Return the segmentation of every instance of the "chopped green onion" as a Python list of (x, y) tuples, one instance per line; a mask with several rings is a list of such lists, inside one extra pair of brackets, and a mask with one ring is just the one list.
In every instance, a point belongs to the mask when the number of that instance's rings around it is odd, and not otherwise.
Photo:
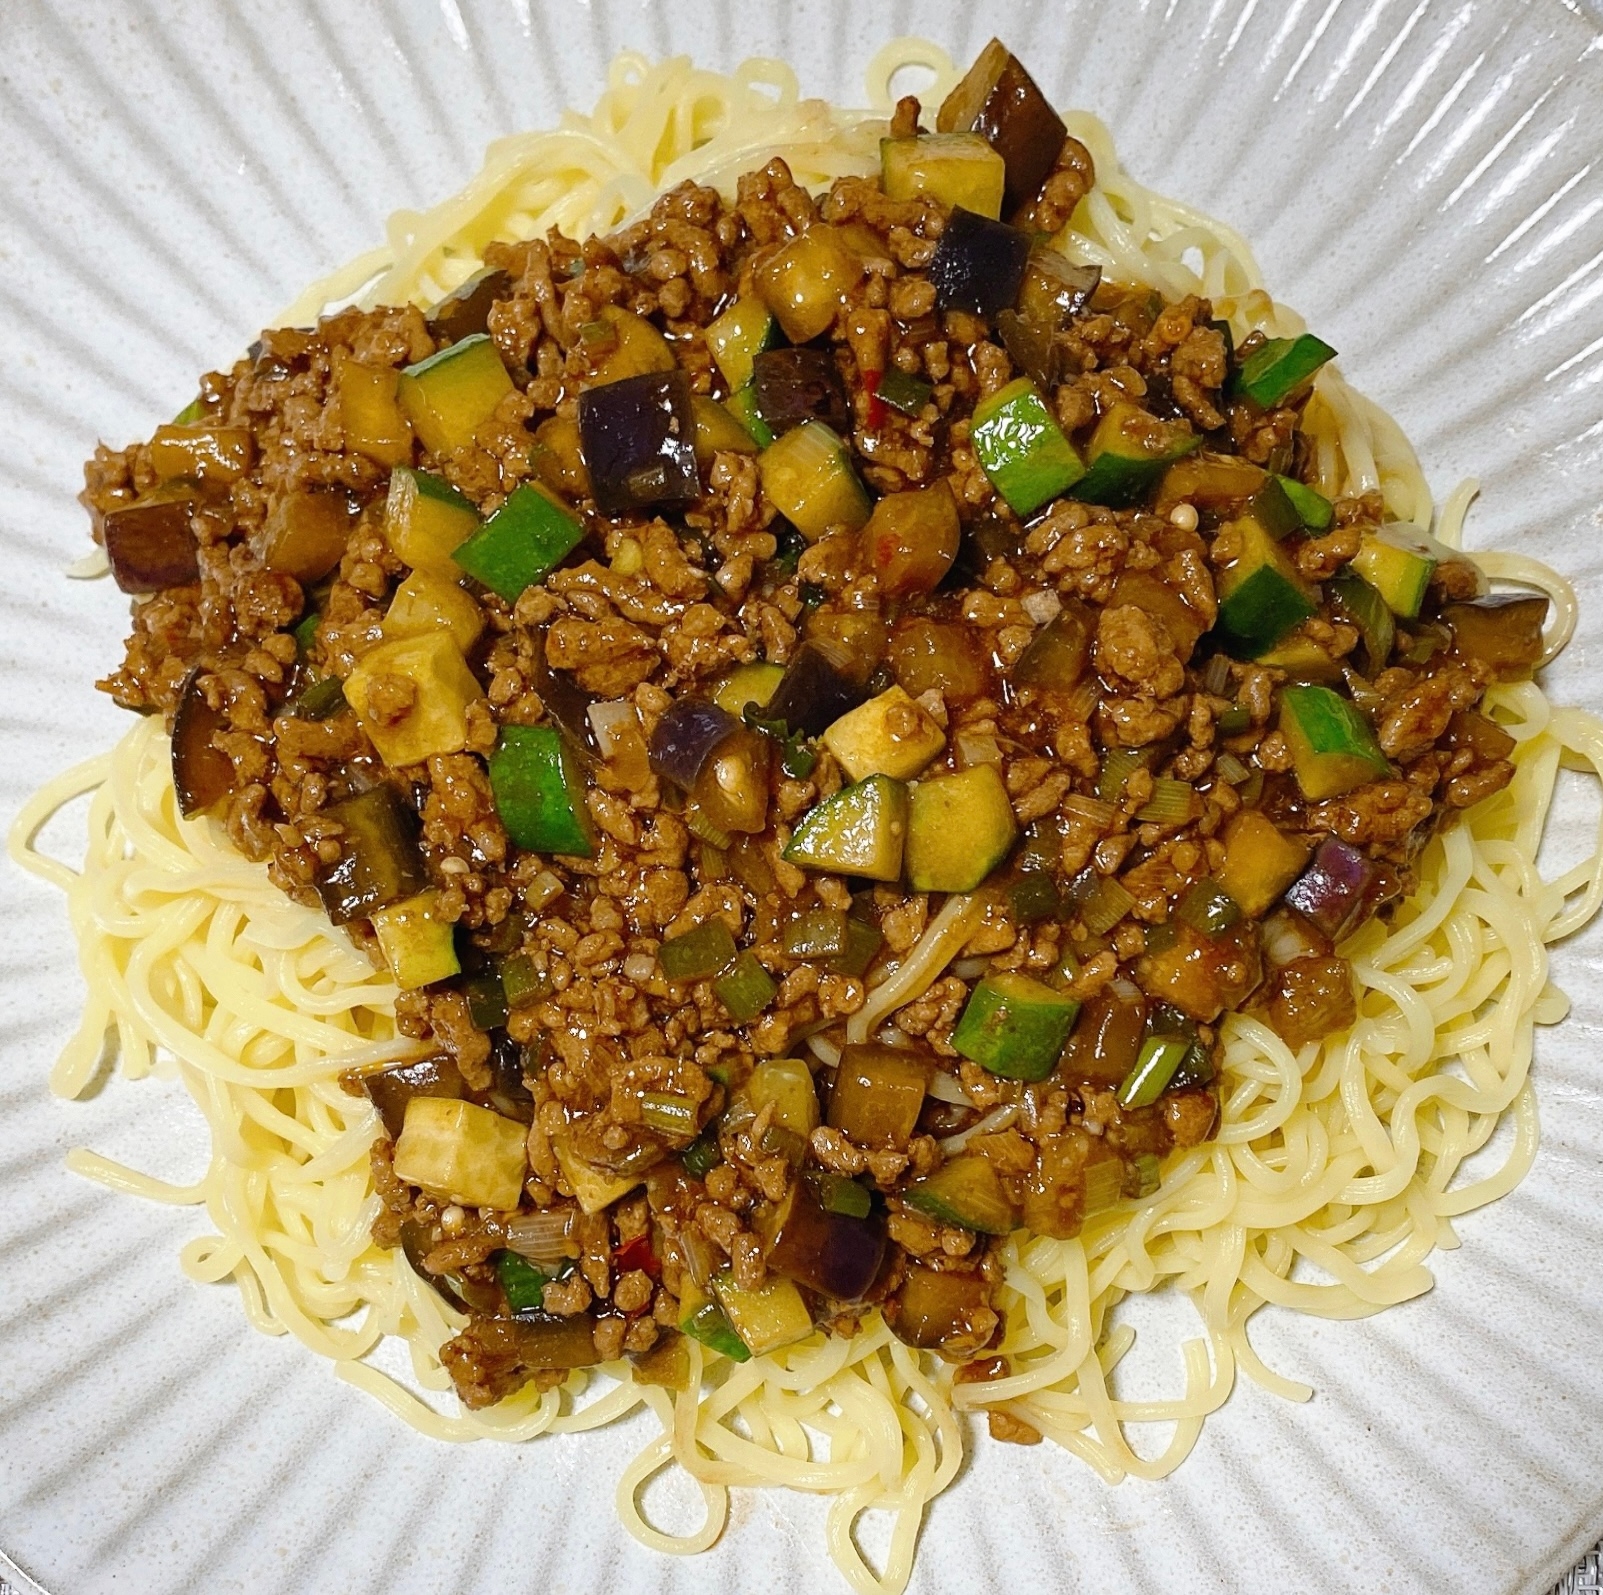
[(1224, 696), (1229, 684), (1231, 660), (1228, 655), (1220, 653), (1214, 655), (1209, 661), (1203, 672), (1202, 681), (1203, 690), (1211, 696), (1220, 697)]
[(737, 1023), (744, 1023), (754, 1018), (766, 1008), (778, 990), (777, 984), (751, 950), (747, 949), (740, 954), (731, 968), (713, 981), (714, 992)]
[(1190, 1044), (1185, 1038), (1166, 1036), (1152, 1036), (1145, 1041), (1135, 1064), (1118, 1088), (1117, 1099), (1121, 1108), (1128, 1109), (1149, 1106), (1162, 1095), (1179, 1066)]
[(293, 629), (298, 652), (303, 656), (309, 653), (314, 644), (316, 631), (321, 619), (320, 611), (310, 610)]
[(1115, 1157), (1102, 1159), (1088, 1166), (1085, 1172), (1083, 1211), (1086, 1216), (1113, 1206), (1122, 1196), (1124, 1173), (1123, 1161)]
[(1206, 1085), (1214, 1079), (1215, 1071), (1212, 1060), (1206, 1047), (1198, 1040), (1193, 1040), (1171, 1080), (1168, 1089), (1173, 1090), (1189, 1089)]
[(494, 1267), (509, 1308), (515, 1313), (541, 1310), (543, 1302), (543, 1291), (548, 1278), (545, 1274), (517, 1252), (503, 1249), (494, 1253)]
[(686, 809), (684, 817), (687, 829), (700, 840), (715, 848), (727, 851), (732, 844), (732, 836), (712, 823), (698, 805), (692, 804)]
[(501, 967), (501, 979), (504, 995), (510, 1009), (543, 999), (549, 991), (549, 978), (539, 971), (530, 955), (519, 953), (506, 958)]
[(1130, 1165), (1129, 1194), (1136, 1199), (1143, 1199), (1155, 1193), (1161, 1184), (1161, 1171), (1160, 1162), (1156, 1154), (1144, 1153), (1135, 1157)]
[(735, 1331), (723, 1311), (715, 1302), (707, 1300), (679, 1325), (682, 1332), (736, 1362), (744, 1362), (750, 1359), (751, 1352)]
[(807, 1142), (803, 1136), (783, 1124), (774, 1123), (766, 1129), (760, 1143), (762, 1150), (769, 1155), (780, 1155), (794, 1168), (799, 1168), (804, 1160), (807, 1149)]
[(1232, 785), (1239, 785), (1248, 779), (1251, 772), (1248, 767), (1232, 754), (1222, 751), (1215, 759), (1215, 769), (1224, 780)]
[(678, 1139), (687, 1138), (695, 1134), (696, 1104), (688, 1097), (672, 1093), (648, 1092), (641, 1097), (641, 1120), (649, 1130)]
[(1350, 566), (1330, 579), (1329, 591), (1360, 631), (1366, 649), (1368, 668), (1374, 674), (1384, 669), (1390, 657), (1396, 637), (1396, 625), (1392, 612), (1379, 592)]
[(203, 396), (197, 394), (173, 419), (172, 426), (187, 426), (202, 420), (207, 416), (206, 404)]
[(1291, 477), (1280, 475), (1276, 479), (1305, 526), (1314, 531), (1322, 531), (1330, 525), (1333, 518), (1334, 509), (1331, 501), (1315, 490)]
[(508, 1009), (504, 990), (500, 977), (493, 973), (473, 977), (464, 983), (463, 990), (473, 1023), (479, 1030), (488, 1030), (505, 1024), (508, 1017)]
[(1213, 880), (1205, 879), (1193, 883), (1182, 896), (1177, 906), (1175, 917), (1181, 922), (1210, 937), (1221, 935), (1241, 920), (1241, 909), (1227, 892)]
[(1235, 703), (1219, 713), (1216, 722), (1216, 728), (1219, 734), (1226, 736), (1238, 735), (1251, 728), (1251, 714), (1247, 707)]
[(329, 675), (310, 685), (297, 695), (291, 707), (296, 718), (317, 721), (329, 719), (348, 707), (341, 679)]
[(1054, 917), (1060, 908), (1056, 882), (1049, 872), (1034, 869), (1025, 873), (1008, 889), (1009, 916), (1018, 924), (1027, 925)]
[(710, 1126), (683, 1152), (681, 1160), (687, 1172), (697, 1178), (703, 1178), (723, 1160), (715, 1126)]
[(713, 918), (679, 936), (667, 939), (660, 945), (658, 957), (664, 974), (670, 981), (683, 982), (709, 978), (729, 967), (736, 959), (736, 948), (733, 936), (722, 919)]
[(917, 417), (932, 397), (933, 389), (931, 384), (891, 366), (882, 373), (875, 395), (891, 408), (907, 416)]
[(871, 1194), (863, 1184), (841, 1175), (821, 1171), (810, 1176), (820, 1203), (826, 1212), (858, 1218), (868, 1218), (872, 1204)]
[(1103, 935), (1112, 930), (1128, 913), (1135, 903), (1133, 895), (1112, 877), (1100, 877), (1092, 873), (1083, 896), (1079, 901), (1079, 912), (1082, 923), (1092, 935)]
[(781, 931), (781, 946), (788, 956), (807, 960), (841, 958), (849, 951), (849, 932), (847, 915), (842, 909), (816, 908), (804, 912), (788, 922)]
[(1150, 749), (1132, 749), (1116, 748), (1105, 752), (1097, 783), (1097, 798), (1106, 803), (1118, 804), (1130, 779), (1137, 770), (1146, 768), (1153, 756)]
[(849, 917), (847, 923), (847, 951), (831, 961), (829, 966), (832, 972), (859, 978), (863, 976), (883, 945), (883, 935), (877, 928), (861, 920)]
[(1190, 783), (1167, 777), (1154, 779), (1152, 796), (1134, 815), (1139, 822), (1167, 825), (1185, 824), (1194, 814), (1195, 792)]

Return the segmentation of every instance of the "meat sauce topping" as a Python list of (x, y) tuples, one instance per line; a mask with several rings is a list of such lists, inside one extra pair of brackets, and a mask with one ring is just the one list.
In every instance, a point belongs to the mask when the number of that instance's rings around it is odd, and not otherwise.
[[(684, 1333), (740, 1359), (881, 1308), (899, 1336), (994, 1377), (1000, 1238), (1015, 1228), (1072, 1237), (1089, 1215), (1155, 1189), (1163, 1156), (1215, 1133), (1220, 1020), (1246, 1010), (1296, 1050), (1354, 1020), (1353, 981), (1336, 943), (1410, 887), (1413, 861), (1438, 826), (1510, 780), (1511, 739), (1477, 708), (1489, 683), (1528, 675), (1539, 659), (1545, 599), (1492, 600), (1469, 559), (1388, 518), (1379, 496), (1322, 498), (1300, 419), (1315, 371), (1334, 352), (1315, 338), (1233, 340), (1207, 301), (1106, 280), (1045, 244), (1093, 185), (1092, 162), (1006, 50), (993, 42), (923, 134), (916, 100), (898, 106), (879, 179), (844, 178), (815, 200), (777, 159), (740, 179), (736, 201), (686, 183), (614, 237), (490, 245), (483, 270), (436, 309), (343, 310), (310, 330), (274, 329), (148, 442), (95, 454), (84, 496), (120, 587), (137, 596), (124, 663), (100, 685), (126, 708), (167, 717), (183, 811), (213, 814), (293, 899), (322, 907), (395, 975), (399, 1026), (433, 1056), (346, 1082), (378, 1108), (376, 1233), (470, 1318), (442, 1355), (468, 1406), (627, 1352), (645, 1379), (685, 1381)], [(972, 917), (955, 959), (855, 1041), (849, 1023), (956, 899)]]

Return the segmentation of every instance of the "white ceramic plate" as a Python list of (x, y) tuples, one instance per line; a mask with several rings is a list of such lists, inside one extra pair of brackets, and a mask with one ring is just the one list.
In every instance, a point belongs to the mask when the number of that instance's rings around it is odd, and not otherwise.
[[(110, 743), (123, 722), (89, 682), (117, 658), (126, 602), (109, 587), (62, 580), (87, 530), (72, 496), (90, 443), (147, 434), (309, 278), (374, 241), (390, 208), (437, 198), (468, 176), (488, 138), (592, 102), (615, 49), (682, 50), (724, 67), (753, 51), (788, 56), (811, 91), (858, 99), (864, 64), (889, 33), (924, 32), (966, 61), (994, 28), (1061, 102), (1087, 105), (1111, 121), (1134, 171), (1234, 221), (1256, 245), (1271, 283), (1343, 351), (1345, 371), (1401, 416), (1439, 492), (1470, 472), (1486, 487), (1471, 540), (1526, 547), (1577, 577), (1585, 603), (1580, 634), (1549, 686), (1578, 700), (1603, 701), (1603, 586), (1598, 499), (1603, 476), (1603, 67), (1593, 23), (1561, 0), (1346, 0), (990, 3), (959, 19), (931, 3), (542, 0), (240, 0), (79, 5), (7, 0), (0, 21), (0, 519), (6, 574), (0, 586), (0, 807), (6, 818), (45, 775)], [(454, 1450), (417, 1438), (295, 1346), (248, 1331), (231, 1287), (191, 1286), (175, 1257), (202, 1219), (105, 1195), (62, 1171), (64, 1150), (81, 1141), (177, 1174), (198, 1167), (195, 1118), (165, 1085), (113, 1086), (81, 1106), (49, 1100), (43, 1074), (76, 1017), (79, 983), (60, 901), (6, 870), (0, 884), (0, 1545), (56, 1595), (126, 1591), (409, 1592), (836, 1590), (816, 1502), (774, 1494), (742, 1497), (722, 1545), (695, 1563), (655, 1559), (621, 1534), (610, 1508), (612, 1481), (645, 1432)], [(1063, 1454), (983, 1445), (926, 1527), (914, 1589), (1542, 1592), (1603, 1529), (1603, 1429), (1596, 1352), (1603, 1314), (1599, 936), (1554, 957), (1577, 1012), (1538, 1054), (1545, 1142), (1533, 1176), (1511, 1199), (1463, 1223), (1464, 1249), (1437, 1259), (1438, 1290), (1367, 1325), (1260, 1318), (1258, 1341), (1281, 1368), (1318, 1386), (1315, 1403), (1297, 1408), (1243, 1387), (1172, 1481), (1108, 1489)]]

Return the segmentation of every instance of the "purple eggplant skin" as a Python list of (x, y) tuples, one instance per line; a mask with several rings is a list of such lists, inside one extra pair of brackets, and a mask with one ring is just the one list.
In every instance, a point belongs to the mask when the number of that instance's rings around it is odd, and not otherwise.
[(780, 682), (762, 715), (766, 721), (783, 721), (789, 729), (816, 738), (835, 720), (867, 699), (866, 672), (860, 671), (845, 649), (828, 639), (815, 638), (804, 641), (792, 656)]
[(753, 359), (753, 396), (759, 414), (776, 437), (809, 419), (820, 420), (842, 435), (850, 429), (851, 416), (845, 387), (831, 352), (812, 348), (788, 348), (759, 352)]
[(785, 1215), (774, 1237), (767, 1261), (770, 1269), (832, 1299), (845, 1302), (861, 1301), (868, 1295), (878, 1275), (886, 1251), (887, 1231), (884, 1215), (876, 1209), (864, 1219), (825, 1211), (804, 1179), (794, 1184)]
[(1391, 894), (1387, 872), (1355, 847), (1333, 836), (1321, 843), (1302, 875), (1285, 891), (1283, 901), (1300, 912), (1335, 944), (1363, 924)]
[(469, 1095), (468, 1088), (453, 1058), (447, 1053), (412, 1062), (401, 1064), (363, 1075), (360, 1083), (379, 1114), (387, 1135), (393, 1140), (398, 1140), (404, 1125), (407, 1104), (416, 1096), (462, 1099)]
[(1010, 54), (972, 129), (986, 138), (1003, 158), (1006, 172), (1003, 206), (1007, 215), (1036, 199), (1068, 136), (1065, 124), (1017, 58)]
[(332, 923), (342, 925), (370, 915), (373, 910), (422, 891), (428, 884), (428, 876), (418, 844), (418, 819), (391, 785), (380, 785), (331, 806), (323, 813), (342, 824), (340, 859), (318, 870), (313, 884)]
[(654, 728), (648, 747), (648, 761), (653, 771), (683, 791), (691, 792), (717, 748), (742, 728), (742, 721), (707, 699), (687, 697), (675, 700)]
[(956, 309), (992, 317), (1015, 304), (1022, 286), (1031, 246), (1030, 236), (1020, 230), (960, 208), (953, 209), (928, 270), (941, 310)]
[(224, 716), (209, 705), (200, 687), (201, 671), (197, 666), (185, 679), (175, 713), (171, 742), (171, 759), (174, 784), (181, 812), (187, 819), (206, 811), (234, 790), (235, 768), (227, 755), (213, 744), (214, 733), (225, 728)]
[(146, 594), (196, 582), (199, 578), (197, 549), (190, 523), (193, 502), (187, 497), (161, 495), (157, 495), (105, 512), (101, 519), (102, 537), (114, 580), (121, 591), (131, 594)]
[(458, 342), (470, 336), (488, 332), (488, 314), (496, 301), (509, 297), (513, 290), (513, 279), (507, 271), (495, 268), (485, 268), (469, 278), (437, 304), (427, 317), (428, 330), (437, 341)]
[(582, 455), (589, 471), (596, 508), (605, 515), (623, 515), (655, 504), (692, 502), (702, 494), (694, 447), (695, 427), (690, 380), (685, 370), (641, 374), (587, 390), (579, 398), (579, 423)]

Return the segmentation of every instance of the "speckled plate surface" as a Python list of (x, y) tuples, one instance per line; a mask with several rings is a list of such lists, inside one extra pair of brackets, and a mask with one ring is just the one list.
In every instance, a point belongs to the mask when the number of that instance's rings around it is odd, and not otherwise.
[[(1179, 0), (973, 6), (814, 0), (655, 4), (567, 0), (253, 0), (84, 4), (7, 0), (0, 12), (0, 544), (0, 815), (49, 774), (110, 743), (122, 720), (89, 683), (116, 657), (126, 603), (106, 584), (69, 584), (61, 569), (85, 547), (77, 465), (94, 440), (148, 433), (309, 278), (374, 241), (389, 209), (439, 198), (471, 173), (488, 138), (593, 101), (614, 50), (687, 51), (723, 67), (754, 51), (789, 57), (809, 91), (857, 100), (864, 64), (890, 33), (924, 32), (965, 60), (996, 30), (1058, 99), (1109, 119), (1135, 172), (1230, 219), (1255, 243), (1271, 283), (1343, 351), (1345, 371), (1399, 414), (1439, 491), (1471, 472), (1485, 484), (1470, 540), (1529, 549), (1575, 576), (1585, 602), (1580, 635), (1548, 683), (1559, 695), (1603, 703), (1603, 113), (1603, 61), (1593, 20), (1560, 0)], [(447, 1448), (416, 1437), (294, 1345), (250, 1332), (231, 1288), (191, 1286), (176, 1263), (198, 1216), (115, 1198), (66, 1174), (62, 1155), (78, 1142), (178, 1175), (199, 1168), (196, 1117), (168, 1086), (111, 1086), (79, 1106), (50, 1100), (43, 1075), (76, 1016), (79, 981), (61, 902), (7, 869), (0, 888), (0, 1545), (53, 1594), (304, 1592), (812, 1591), (844, 1588), (825, 1557), (820, 1505), (791, 1495), (742, 1495), (721, 1546), (694, 1563), (654, 1558), (625, 1537), (611, 1513), (611, 1484), (645, 1429), (514, 1447)], [(984, 1445), (928, 1518), (915, 1590), (1542, 1592), (1603, 1529), (1602, 1070), (1603, 940), (1591, 934), (1553, 959), (1577, 1011), (1538, 1051), (1544, 1144), (1533, 1175), (1511, 1199), (1462, 1223), (1463, 1250), (1436, 1259), (1437, 1291), (1365, 1325), (1260, 1317), (1257, 1340), (1279, 1367), (1319, 1388), (1302, 1408), (1241, 1388), (1176, 1478), (1109, 1489), (1061, 1453)]]

